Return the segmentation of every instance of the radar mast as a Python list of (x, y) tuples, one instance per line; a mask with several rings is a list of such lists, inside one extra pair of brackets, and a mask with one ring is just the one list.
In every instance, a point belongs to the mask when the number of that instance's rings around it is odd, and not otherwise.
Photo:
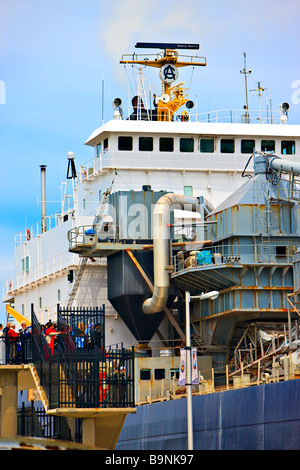
[(195, 49), (199, 49), (199, 44), (193, 44), (157, 43), (141, 43), (137, 42), (135, 48), (152, 48), (163, 49), (163, 51), (157, 54), (150, 54), (148, 58), (141, 54), (123, 55), (120, 63), (127, 64), (134, 64), (153, 67), (160, 69), (159, 75), (162, 82), (162, 93), (160, 97), (155, 97), (155, 104), (157, 108), (157, 120), (162, 121), (170, 121), (174, 119), (174, 114), (180, 107), (186, 103), (187, 108), (190, 109), (193, 107), (193, 102), (188, 100), (188, 88), (183, 88), (184, 82), (173, 84), (179, 77), (178, 68), (189, 66), (206, 66), (206, 58), (202, 57), (186, 55), (179, 55), (177, 48), (188, 50)]

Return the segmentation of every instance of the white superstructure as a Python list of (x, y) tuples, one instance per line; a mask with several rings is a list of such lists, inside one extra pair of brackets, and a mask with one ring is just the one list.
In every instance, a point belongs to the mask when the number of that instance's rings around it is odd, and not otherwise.
[[(171, 121), (132, 120), (121, 119), (119, 114), (115, 112), (115, 118), (95, 130), (85, 143), (92, 147), (91, 159), (84, 164), (75, 160), (77, 177), (72, 180), (74, 191), (63, 198), (61, 211), (53, 217), (47, 217), (47, 230), (43, 231), (41, 224), (28, 228), (26, 232), (16, 237), (14, 264), (14, 275), (6, 281), (3, 291), (3, 301), (10, 304), (23, 315), (30, 318), (31, 304), (41, 323), (56, 317), (57, 304), (66, 305), (72, 286), (70, 271), (75, 277), (80, 261), (79, 255), (69, 252), (68, 232), (73, 228), (92, 224), (104, 193), (113, 184), (112, 191), (142, 190), (145, 185), (156, 191), (161, 190), (195, 196), (202, 196), (215, 207), (243, 183), (242, 173), (253, 151), (267, 150), (275, 153), (279, 156), (300, 163), (300, 126), (286, 124), (286, 119), (273, 125), (269, 117), (264, 125), (260, 112), (257, 119), (249, 110), (250, 123), (245, 122), (242, 112), (228, 112), (229, 122), (224, 122), (225, 112), (195, 116), (190, 111), (187, 115), (179, 114)], [(107, 299), (106, 268), (106, 257), (88, 261), (75, 297), (73, 305), (92, 306), (106, 305), (106, 345), (123, 342), (127, 345), (133, 344), (134, 338)], [(248, 166), (247, 173), (253, 169)]]

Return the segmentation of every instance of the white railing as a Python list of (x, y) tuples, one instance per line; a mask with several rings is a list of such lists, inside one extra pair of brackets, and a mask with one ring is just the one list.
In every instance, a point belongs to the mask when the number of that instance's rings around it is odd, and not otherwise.
[[(278, 111), (272, 113), (272, 115), (269, 111), (259, 110), (249, 110), (246, 115), (245, 110), (235, 109), (221, 109), (219, 110), (211, 111), (198, 114), (190, 114), (190, 121), (195, 122), (221, 123), (248, 124), (280, 124), (280, 112)], [(181, 120), (180, 117), (176, 120)]]
[(44, 261), (34, 266), (29, 266), (29, 273), (21, 272), (11, 277), (6, 280), (3, 286), (3, 295), (4, 297), (8, 295), (12, 292), (30, 285), (38, 282), (52, 275), (57, 274), (66, 269), (71, 265), (78, 263), (74, 261), (74, 255), (68, 251), (60, 254), (54, 257)]
[[(197, 113), (193, 107), (193, 111), (180, 110), (179, 112), (174, 113), (167, 108), (163, 108), (163, 111), (167, 117), (162, 122), (167, 122), (171, 121), (176, 122), (196, 122), (219, 123), (250, 124), (281, 124), (281, 115), (280, 111), (258, 110), (250, 110), (246, 113), (245, 109), (222, 109)], [(153, 121), (157, 121), (157, 117), (155, 108), (145, 110), (144, 108), (141, 110), (137, 109), (136, 114), (131, 114), (131, 110), (128, 110), (128, 116), (124, 115), (124, 119), (134, 120)]]
[(152, 152), (112, 151), (108, 151), (97, 157), (95, 157), (84, 163), (80, 168), (80, 181), (92, 179), (97, 173), (106, 169), (112, 169), (116, 168), (121, 169), (153, 169), (176, 170), (180, 171), (189, 170), (229, 172), (242, 172), (249, 157), (249, 154), (242, 155), (237, 153), (235, 154), (222, 154), (216, 153), (212, 154), (196, 152), (164, 153), (162, 158), (162, 152), (150, 151)]
[[(18, 246), (34, 238), (35, 238), (43, 233), (42, 226), (42, 221), (40, 221), (30, 226), (22, 232), (15, 235), (15, 246)], [(54, 228), (63, 223), (66, 216), (70, 217), (73, 209), (73, 204), (68, 209), (63, 212), (61, 211), (56, 212), (56, 213), (46, 217), (46, 232)]]

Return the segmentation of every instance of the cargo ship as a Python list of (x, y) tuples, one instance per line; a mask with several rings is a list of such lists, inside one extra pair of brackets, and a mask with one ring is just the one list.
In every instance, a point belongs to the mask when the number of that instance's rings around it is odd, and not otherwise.
[[(40, 222), (15, 237), (15, 274), (4, 284), (3, 299), (10, 312), (17, 312), (26, 319), (33, 307), (41, 324), (56, 316), (58, 305), (68, 308), (105, 306), (105, 342), (107, 346), (121, 344), (135, 348), (135, 401), (138, 412), (127, 416), (116, 449), (259, 448), (299, 447), (296, 429), (299, 421), (297, 401), (298, 373), (298, 276), (299, 202), (298, 181), (300, 158), (300, 126), (288, 124), (289, 103), (283, 102), (277, 111), (249, 111), (247, 97), (243, 110), (225, 110), (198, 114), (183, 81), (178, 83), (180, 67), (206, 67), (206, 58), (190, 54), (200, 46), (196, 44), (136, 43), (136, 49), (156, 49), (161, 52), (124, 55), (120, 61), (126, 69), (133, 65), (138, 72), (137, 91), (132, 100), (132, 110), (125, 116), (122, 97), (113, 99), (113, 118), (96, 129), (84, 143), (91, 147), (92, 158), (78, 167), (76, 157), (71, 151), (66, 157), (67, 174), (60, 211), (52, 217), (47, 214), (46, 165), (41, 165), (42, 216)], [(153, 67), (159, 70), (163, 88), (153, 95), (144, 88), (143, 67)], [(196, 378), (193, 383), (186, 377), (191, 372), (189, 356), (194, 351)], [(273, 439), (275, 431), (278, 437), (288, 434), (288, 445)], [(287, 411), (277, 419), (281, 401)], [(244, 76), (247, 84), (246, 56), (244, 52)], [(182, 386), (180, 376), (182, 370), (187, 373)], [(275, 415), (267, 414), (268, 405)]]

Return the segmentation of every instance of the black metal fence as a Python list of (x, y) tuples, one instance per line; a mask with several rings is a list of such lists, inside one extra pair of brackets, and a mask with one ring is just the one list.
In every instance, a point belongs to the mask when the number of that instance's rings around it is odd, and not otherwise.
[(134, 407), (134, 350), (104, 348), (104, 321), (105, 316), (104, 307), (100, 309), (77, 309), (67, 310), (58, 308), (57, 329), (58, 333), (53, 346), (49, 345), (43, 330), (33, 311), (31, 317), (31, 334), (13, 339), (1, 338), (0, 349), (1, 363), (8, 364), (34, 363), (37, 372), (42, 385), (48, 398), (50, 408), (63, 407), (89, 408), (108, 407)]
[[(50, 408), (63, 407), (89, 408), (108, 407), (134, 407), (134, 350), (116, 349), (104, 350), (104, 330), (100, 331), (104, 324), (104, 307), (100, 312), (96, 309), (92, 311), (80, 310), (80, 315), (76, 319), (76, 311), (69, 312), (59, 311), (57, 324), (59, 332), (53, 350), (49, 347), (44, 334), (34, 312), (32, 312), (32, 360), (35, 365), (43, 387), (47, 395)], [(81, 323), (85, 324), (84, 332), (85, 336), (74, 334), (75, 326)], [(92, 342), (88, 338), (88, 334), (92, 329), (93, 324), (99, 324), (101, 329), (92, 336)], [(76, 340), (83, 337), (82, 341)]]
[(57, 366), (57, 371), (60, 375), (59, 380), (60, 385), (57, 397), (57, 407), (64, 407), (88, 408), (109, 407), (133, 407), (135, 402), (134, 397), (134, 354), (133, 350), (123, 350), (98, 351), (94, 349), (92, 352), (76, 350), (74, 353), (57, 354), (56, 362)]
[(30, 405), (26, 406), (24, 402), (22, 403), (22, 407), (18, 409), (18, 435), (27, 436), (38, 437), (50, 439), (56, 439), (72, 441), (77, 437), (72, 435), (72, 434), (65, 417), (48, 415), (45, 410), (34, 406), (33, 400)]
[(28, 363), (32, 362), (31, 336), (21, 336), (14, 338), (10, 338), (3, 335), (0, 339), (0, 364), (10, 364), (8, 365)]
[(105, 306), (89, 308), (78, 307), (69, 309), (61, 307), (57, 304), (57, 310), (58, 314), (57, 323), (58, 329), (69, 334), (62, 337), (66, 341), (72, 340), (72, 343), (65, 343), (64, 347), (67, 350), (73, 349), (73, 342), (77, 349), (86, 349), (93, 350), (94, 348), (99, 349), (104, 349), (105, 345)]

